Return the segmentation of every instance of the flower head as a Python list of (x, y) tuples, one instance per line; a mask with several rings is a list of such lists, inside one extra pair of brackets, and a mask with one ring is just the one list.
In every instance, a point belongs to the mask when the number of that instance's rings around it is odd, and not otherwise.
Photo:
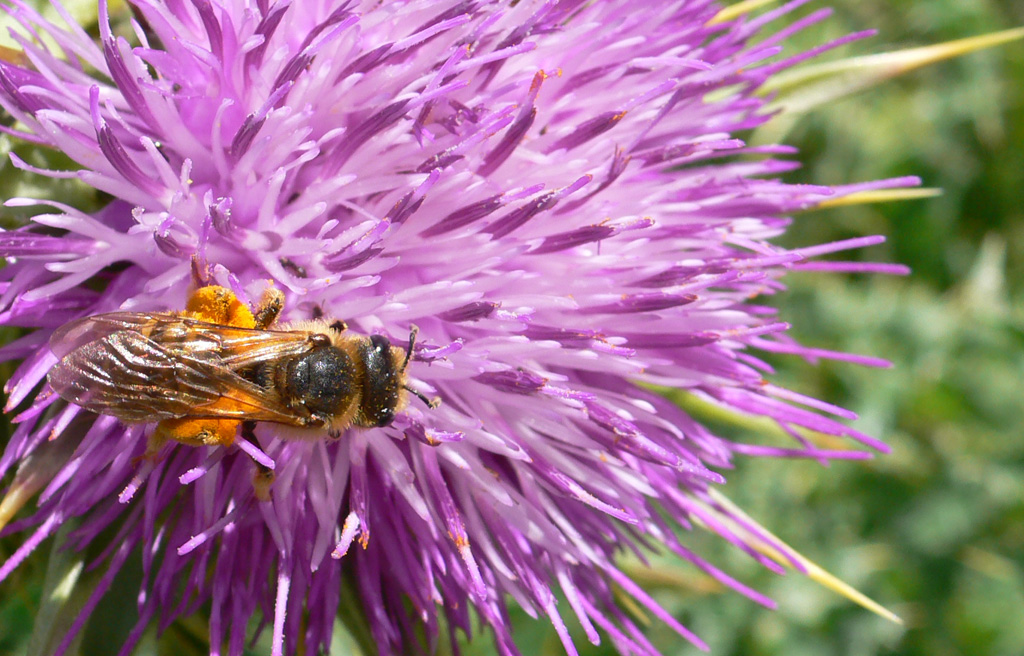
[[(0, 63), (0, 102), (19, 122), (9, 133), (63, 152), (81, 167), (73, 172), (38, 170), (43, 175), (72, 176), (112, 198), (92, 215), (53, 201), (25, 227), (1, 234), (2, 323), (33, 329), (1, 350), (4, 358), (23, 360), (7, 387), (18, 425), (0, 463), (45, 478), (37, 509), (8, 528), (32, 531), (23, 548), (0, 568), (1, 577), (70, 517), (83, 520), (68, 540), (73, 549), (116, 536), (101, 557), (111, 578), (129, 558), (141, 558), (145, 578), (134, 641), (152, 619), (165, 624), (208, 603), (212, 653), (240, 654), (251, 617), (271, 620), (276, 653), (327, 648), (343, 584), (356, 588), (381, 653), (400, 653), (424, 637), (430, 646), (443, 626), (470, 632), (473, 611), (493, 630), (501, 653), (518, 653), (507, 622), (510, 602), (551, 619), (569, 653), (575, 653), (564, 619), (573, 616), (594, 643), (602, 630), (622, 653), (656, 653), (615, 598), (622, 589), (695, 643), (702, 644), (616, 567), (615, 554), (652, 545), (669, 549), (758, 601), (770, 603), (686, 548), (675, 532), (699, 522), (771, 566), (751, 542), (773, 540), (714, 499), (735, 453), (832, 458), (859, 454), (816, 449), (798, 431), (809, 429), (882, 446), (837, 420), (851, 414), (771, 385), (756, 350), (843, 357), (798, 346), (781, 336), (787, 327), (753, 299), (781, 288), (778, 279), (813, 256), (876, 242), (873, 238), (790, 252), (771, 244), (793, 212), (850, 189), (785, 185), (774, 177), (794, 166), (774, 157), (787, 149), (747, 147), (736, 135), (766, 121), (756, 89), (775, 72), (805, 57), (775, 60), (783, 34), (755, 39), (768, 23), (800, 2), (755, 19), (715, 23), (716, 6), (704, 0), (646, 3), (562, 1), (248, 2), (241, 0), (137, 1), (131, 36), (115, 36), (102, 2), (98, 42), (77, 26), (56, 27), (19, 0), (8, 12), (41, 41), (22, 37), (23, 61)], [(211, 264), (211, 280), (253, 303), (271, 283), (287, 295), (282, 321), (337, 316), (359, 335), (382, 334), (401, 344), (415, 323), (420, 338), (408, 368), (410, 388), (443, 402), (436, 408), (410, 403), (387, 428), (350, 429), (337, 440), (290, 441), (277, 424), (263, 423), (236, 448), (169, 447), (152, 466), (140, 465), (147, 428), (85, 413), (39, 386), (56, 360), (46, 344), (54, 329), (73, 318), (121, 309), (139, 312), (181, 310), (189, 291), (193, 260)], [(802, 442), (795, 450), (738, 444), (719, 436), (650, 388), (678, 387), (728, 408), (774, 419)], [(252, 493), (252, 457), (277, 471), (270, 502), (259, 502)], [(100, 585), (69, 636), (79, 629), (105, 588)]]

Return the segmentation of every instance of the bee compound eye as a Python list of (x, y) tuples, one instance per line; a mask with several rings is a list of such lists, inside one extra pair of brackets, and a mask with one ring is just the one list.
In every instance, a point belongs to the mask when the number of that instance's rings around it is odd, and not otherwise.
[(380, 335), (370, 335), (370, 341), (373, 348), (378, 354), (387, 354), (390, 350), (391, 344), (387, 337)]
[(382, 409), (378, 416), (377, 426), (382, 427), (390, 425), (393, 421), (395, 417), (395, 408), (387, 407)]

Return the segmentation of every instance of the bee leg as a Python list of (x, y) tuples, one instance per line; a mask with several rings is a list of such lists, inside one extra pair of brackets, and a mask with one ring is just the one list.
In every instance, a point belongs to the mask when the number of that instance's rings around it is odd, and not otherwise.
[(142, 455), (137, 457), (132, 460), (133, 465), (138, 466), (147, 464), (154, 465), (159, 461), (159, 454), (161, 450), (167, 443), (169, 439), (165, 431), (161, 430), (161, 426), (159, 423), (157, 428), (151, 433), (147, 439), (146, 449)]
[[(273, 470), (257, 461), (253, 460), (256, 470), (253, 475), (252, 482), (254, 494), (257, 500), (261, 502), (266, 502), (271, 500), (271, 487), (275, 479), (275, 474)], [(254, 432), (255, 422), (249, 421), (244, 421), (241, 426), (242, 436), (248, 441), (252, 443), (258, 443)]]
[(168, 440), (165, 434), (159, 430), (155, 430), (147, 440), (147, 446), (142, 458), (155, 462), (158, 458), (159, 453)]
[(285, 257), (281, 257), (279, 260), (279, 264), (286, 270), (290, 272), (297, 277), (302, 278), (307, 278), (308, 276), (306, 269), (289, 258)]
[(161, 445), (168, 440), (172, 440), (192, 446), (230, 446), (234, 441), (239, 422), (236, 420), (199, 417), (195, 418), (185, 417), (181, 418), (162, 420), (157, 426), (152, 439), (159, 439)]
[[(329, 329), (338, 333), (343, 333), (349, 328), (345, 321), (337, 319), (333, 319), (329, 324)], [(324, 318), (324, 312), (321, 306), (318, 304), (312, 307), (310, 313), (312, 319), (317, 320)]]
[(255, 327), (259, 329), (265, 329), (274, 323), (282, 310), (284, 303), (284, 294), (279, 290), (271, 286), (266, 288), (259, 302), (255, 308), (253, 313), (255, 322)]
[(257, 471), (253, 474), (252, 482), (254, 494), (257, 500), (261, 502), (269, 502), (271, 499), (271, 487), (275, 479), (275, 474), (273, 470), (259, 463), (254, 461)]
[(212, 268), (197, 255), (193, 255), (191, 259), (191, 272), (192, 284), (193, 290), (212, 285)]

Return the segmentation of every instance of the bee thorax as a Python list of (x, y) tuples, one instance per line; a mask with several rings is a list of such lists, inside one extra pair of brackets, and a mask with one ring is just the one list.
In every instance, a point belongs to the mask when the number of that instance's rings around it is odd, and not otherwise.
[(312, 415), (331, 417), (342, 414), (358, 399), (360, 392), (357, 371), (353, 362), (347, 353), (333, 346), (318, 346), (307, 353), (288, 362), (284, 368), (284, 379), (282, 389), (287, 402), (294, 407), (301, 405)]

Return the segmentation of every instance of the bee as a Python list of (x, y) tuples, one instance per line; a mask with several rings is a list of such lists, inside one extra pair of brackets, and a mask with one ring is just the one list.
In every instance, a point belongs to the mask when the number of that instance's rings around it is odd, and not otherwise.
[(251, 431), (254, 422), (269, 422), (289, 427), (281, 433), (284, 438), (337, 438), (347, 427), (386, 427), (406, 405), (409, 392), (433, 408), (438, 404), (407, 386), (407, 371), (418, 330), (413, 326), (405, 348), (392, 345), (386, 336), (352, 334), (343, 322), (321, 318), (278, 326), (274, 325), (284, 305), (284, 294), (270, 287), (254, 311), (227, 288), (209, 284), (193, 291), (182, 313), (115, 312), (77, 319), (58, 329), (50, 339), (51, 349), (60, 359), (47, 376), (50, 387), (65, 400), (92, 412), (113, 416), (126, 423), (159, 423), (149, 439), (146, 455), (152, 458), (169, 439), (191, 445), (230, 446), (240, 428)]

